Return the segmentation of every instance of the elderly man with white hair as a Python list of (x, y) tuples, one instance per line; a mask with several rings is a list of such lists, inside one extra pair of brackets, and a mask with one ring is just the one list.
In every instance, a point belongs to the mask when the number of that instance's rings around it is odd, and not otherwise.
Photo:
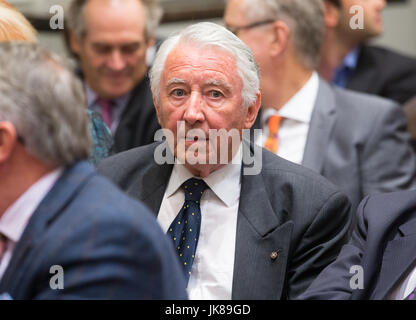
[(164, 130), (156, 137), (167, 140), (127, 151), (104, 160), (98, 170), (114, 181), (130, 195), (143, 201), (153, 212), (163, 229), (172, 239), (188, 283), (187, 289), (191, 299), (286, 299), (295, 297), (304, 291), (323, 268), (333, 260), (346, 237), (349, 226), (349, 203), (346, 197), (331, 184), (310, 170), (288, 162), (242, 138), (254, 123), (261, 103), (258, 68), (250, 49), (233, 34), (221, 26), (210, 23), (200, 23), (188, 27), (179, 34), (168, 38), (161, 46), (150, 73), (152, 91), (159, 122)]

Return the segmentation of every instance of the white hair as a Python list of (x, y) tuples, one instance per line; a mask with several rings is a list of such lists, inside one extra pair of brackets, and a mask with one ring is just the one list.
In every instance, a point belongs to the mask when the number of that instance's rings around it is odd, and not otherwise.
[(37, 43), (21, 42), (1, 42), (0, 47), (0, 121), (7, 121), (13, 124), (27, 151), (42, 161), (56, 165), (66, 165), (89, 157), (91, 143), (88, 125), (88, 117), (85, 108), (85, 99), (81, 83), (70, 70), (65, 67), (58, 57), (42, 48)]
[(232, 55), (235, 59), (237, 68), (237, 72), (243, 82), (242, 93), (243, 107), (248, 107), (256, 101), (260, 86), (258, 66), (250, 49), (237, 37), (232, 33), (220, 25), (208, 22), (203, 22), (189, 26), (177, 35), (172, 36), (163, 42), (157, 54), (152, 67), (149, 72), (151, 88), (153, 95), (158, 102), (159, 100), (161, 75), (162, 75), (165, 63), (167, 58), (174, 48), (183, 43), (188, 43), (202, 47), (208, 46), (221, 48)]

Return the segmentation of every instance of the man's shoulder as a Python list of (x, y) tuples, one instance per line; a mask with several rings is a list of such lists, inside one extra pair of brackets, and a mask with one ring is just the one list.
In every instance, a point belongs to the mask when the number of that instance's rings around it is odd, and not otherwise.
[(307, 190), (320, 190), (321, 193), (327, 194), (331, 194), (339, 192), (339, 188), (337, 187), (323, 176), (304, 166), (286, 160), (264, 149), (263, 150), (263, 167), (261, 173), (265, 179), (266, 183), (271, 183), (272, 187), (278, 188), (282, 186), (288, 186), (292, 189), (293, 188), (298, 189), (295, 191), (303, 192)]
[(97, 169), (99, 173), (105, 176), (110, 178), (110, 180), (115, 181), (119, 180), (126, 175), (130, 174), (138, 169), (142, 170), (149, 166), (155, 164), (154, 157), (154, 153), (157, 146), (160, 145), (160, 142), (156, 142), (151, 144), (131, 149), (114, 155), (101, 161), (98, 165)]
[(359, 116), (367, 116), (373, 117), (375, 113), (379, 113), (390, 112), (396, 110), (401, 110), (400, 105), (396, 102), (392, 100), (379, 96), (367, 93), (355, 91), (349, 89), (341, 88), (331, 85), (330, 87), (334, 94), (335, 100), (335, 107), (341, 112), (356, 112), (357, 118), (358, 120)]
[(364, 45), (362, 48), (362, 53), (359, 58), (364, 60), (371, 59), (375, 63), (386, 67), (387, 66), (392, 65), (396, 68), (416, 69), (416, 58), (400, 53), (390, 49), (378, 46), (370, 45)]
[[(180, 274), (173, 262), (170, 245), (152, 213), (140, 202), (129, 197), (116, 186), (104, 177), (90, 172), (79, 185), (77, 189), (61, 209), (53, 222), (48, 224), (48, 231), (43, 233), (42, 240), (46, 243), (42, 251), (42, 263), (48, 262), (61, 265), (65, 268), (65, 272), (71, 275), (76, 273), (77, 277), (68, 276), (68, 287), (75, 286), (86, 281), (89, 271), (94, 278), (94, 272), (98, 272), (97, 277), (109, 279), (120, 279), (120, 282), (111, 285), (113, 292), (89, 292), (81, 288), (73, 294), (93, 298), (108, 297), (112, 299), (120, 298), (175, 298), (175, 294), (185, 298), (184, 290), (179, 287), (168, 293), (167, 279), (171, 280), (174, 285), (182, 285)], [(71, 180), (78, 180), (77, 172), (72, 172), (60, 184), (71, 185)], [(141, 286), (142, 281), (153, 278), (154, 283), (150, 286)], [(78, 264), (69, 264), (72, 260), (85, 262), (83, 268)], [(57, 200), (53, 198), (48, 207), (52, 207)]]
[[(88, 215), (88, 220), (93, 221), (121, 219), (128, 219), (130, 222), (141, 218), (141, 212), (145, 216), (151, 216), (150, 212), (146, 209), (144, 205), (138, 201), (131, 198), (127, 195), (117, 186), (108, 179), (92, 171), (89, 175), (85, 177), (84, 182), (79, 184), (78, 189), (67, 206), (67, 210), (72, 211), (70, 214), (74, 216), (79, 215)], [(78, 177), (76, 172), (70, 172), (62, 183), (72, 183), (71, 181)], [(84, 210), (77, 210), (81, 205)]]
[(376, 194), (367, 197), (361, 204), (365, 218), (369, 220), (373, 220), (378, 222), (383, 221), (388, 221), (391, 223), (404, 213), (414, 214), (416, 211), (416, 189), (411, 189), (413, 190), (400, 191), (388, 193)]

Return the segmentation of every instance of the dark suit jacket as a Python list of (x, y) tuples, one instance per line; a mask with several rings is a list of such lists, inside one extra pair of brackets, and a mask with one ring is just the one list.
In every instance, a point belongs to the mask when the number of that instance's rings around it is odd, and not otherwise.
[[(114, 136), (111, 152), (113, 154), (118, 153), (133, 148), (144, 145), (149, 144), (154, 142), (154, 134), (160, 127), (158, 122), (150, 88), (149, 79), (147, 75), (131, 92), (130, 98), (123, 112), (118, 126)], [(77, 75), (83, 80), (83, 75), (81, 70), (77, 70)]]
[(347, 88), (358, 91), (377, 95), (394, 100), (402, 104), (409, 100), (416, 95), (416, 59), (399, 54), (390, 50), (378, 47), (364, 45), (361, 50), (356, 69), (351, 76), (347, 83)]
[[(414, 153), (410, 145), (410, 135), (407, 130), (406, 120), (401, 108), (390, 100), (338, 88), (320, 80), (318, 95), (312, 115), (302, 164), (324, 176), (348, 195), (352, 204), (352, 212), (356, 212), (359, 202), (368, 194), (391, 192), (406, 189), (414, 186), (416, 170), (416, 161)], [(253, 127), (260, 128), (260, 116)]]
[[(416, 259), (416, 191), (408, 191), (367, 197), (360, 205), (357, 215), (357, 223), (352, 238), (348, 244), (344, 246), (336, 261), (326, 268), (313, 283), (309, 289), (299, 298), (309, 299), (384, 299), (399, 282), (415, 267)], [(354, 264), (362, 267), (364, 278), (364, 286), (362, 290), (357, 289), (353, 290), (350, 286), (350, 280), (353, 275), (349, 270)]]
[[(262, 172), (257, 175), (242, 175), (240, 200), (238, 215), (232, 295), (232, 299), (283, 299), (295, 297), (305, 290), (318, 273), (336, 256), (342, 243), (346, 242), (350, 219), (348, 198), (338, 191), (333, 185), (312, 171), (284, 160), (261, 148), (249, 146), (244, 143), (243, 152), (256, 150), (257, 161), (262, 161)], [(103, 160), (99, 166), (99, 171), (111, 179), (130, 195), (136, 197), (142, 201), (157, 215), (174, 165), (157, 165), (154, 160), (154, 151), (160, 144), (156, 143), (128, 151)], [(271, 259), (271, 252), (278, 252), (277, 259)]]
[[(182, 271), (173, 253), (173, 248), (147, 209), (141, 204), (128, 197), (106, 179), (97, 175), (90, 165), (82, 162), (67, 168), (63, 174), (35, 211), (14, 251), (9, 265), (0, 283), (0, 294), (7, 293), (14, 299), (186, 299), (186, 294)], [(50, 289), (50, 281), (54, 274), (50, 272), (50, 268), (55, 265), (62, 266), (64, 273), (64, 290), (54, 290)]]
[(157, 118), (155, 108), (153, 104), (152, 95), (148, 77), (145, 77), (142, 82), (133, 89), (129, 102), (124, 110), (114, 136), (113, 153), (117, 153), (123, 151), (136, 147), (152, 143), (154, 142), (154, 135), (157, 130), (160, 129)]

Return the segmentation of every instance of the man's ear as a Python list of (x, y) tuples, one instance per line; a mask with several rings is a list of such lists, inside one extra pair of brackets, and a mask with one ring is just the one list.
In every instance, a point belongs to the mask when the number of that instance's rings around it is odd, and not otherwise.
[(11, 122), (6, 121), (2, 121), (1, 123), (0, 121), (0, 163), (3, 163), (7, 161), (11, 156), (18, 142), (17, 139), (17, 134), (16, 130), (14, 126)]
[(154, 96), (153, 94), (153, 103), (155, 108), (158, 121), (159, 124), (162, 128), (162, 124), (160, 115), (159, 104), (157, 101), (157, 100)]
[(80, 41), (81, 41), (75, 34), (71, 29), (69, 32), (69, 43), (71, 51), (78, 55), (80, 54), (81, 49), (81, 45)]
[(341, 9), (329, 1), (325, 0), (324, 3), (324, 12), (325, 24), (327, 28), (333, 28), (337, 27), (339, 22), (340, 16), (340, 11)]
[(261, 104), (261, 94), (259, 91), (256, 95), (256, 99), (254, 103), (248, 107), (246, 116), (244, 124), (244, 129), (250, 129), (253, 125), (257, 117)]
[(290, 38), (291, 32), (289, 27), (285, 22), (281, 21), (275, 21), (273, 24), (273, 34), (274, 36), (272, 46), (272, 55), (276, 56), (279, 55), (287, 49)]

